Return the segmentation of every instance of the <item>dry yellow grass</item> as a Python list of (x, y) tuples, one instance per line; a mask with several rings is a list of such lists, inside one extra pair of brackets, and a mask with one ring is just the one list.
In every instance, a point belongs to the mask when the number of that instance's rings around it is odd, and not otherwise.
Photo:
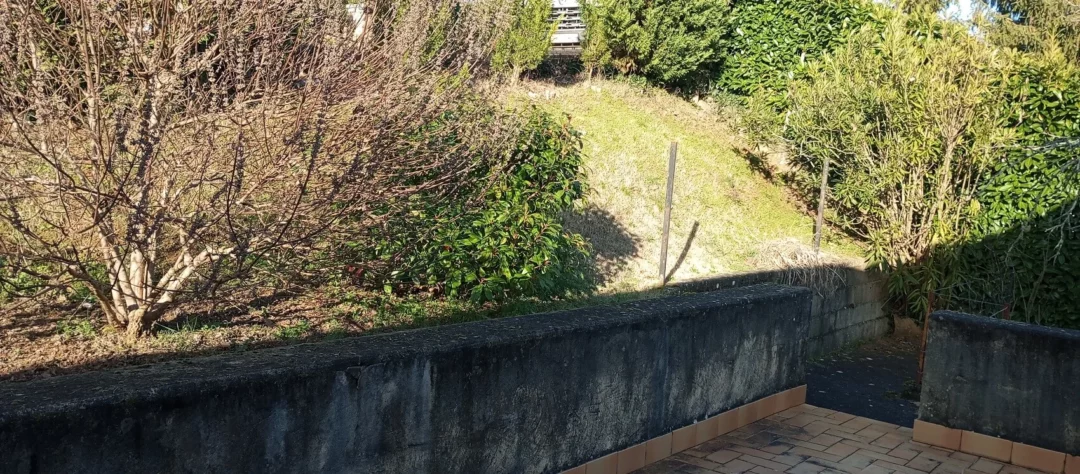
[[(774, 184), (756, 172), (738, 150), (743, 148), (741, 138), (717, 115), (661, 90), (646, 90), (616, 81), (597, 80), (562, 87), (538, 82), (524, 84), (519, 95), (550, 109), (571, 115), (571, 124), (583, 131), (590, 183), (593, 189), (586, 216), (569, 218), (568, 225), (591, 241), (600, 260), (605, 292), (636, 291), (659, 284), (658, 269), (669, 142), (679, 141), (668, 263), (669, 274), (676, 280), (761, 269), (769, 260), (758, 256), (780, 241), (810, 244), (813, 232), (813, 219), (804, 207), (793, 201), (780, 184)], [(845, 237), (828, 231), (824, 243), (825, 252), (856, 265), (862, 264), (861, 250)]]

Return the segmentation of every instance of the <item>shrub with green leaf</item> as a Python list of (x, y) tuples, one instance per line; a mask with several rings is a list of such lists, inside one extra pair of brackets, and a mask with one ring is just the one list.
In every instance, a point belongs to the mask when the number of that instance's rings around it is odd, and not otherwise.
[(1016, 48), (1023, 51), (1050, 52), (1060, 52), (1074, 65), (1080, 65), (1080, 3), (1074, 0), (980, 0), (992, 13), (991, 18), (980, 25), (985, 31), (988, 40), (995, 43)]
[(508, 74), (515, 80), (523, 73), (537, 68), (547, 55), (551, 46), (551, 37), (557, 25), (551, 21), (552, 4), (551, 0), (513, 0), (512, 20), (508, 29), (500, 38), (496, 44), (492, 60), (492, 64), (495, 70)]
[(884, 9), (866, 0), (735, 0), (731, 13), (723, 27), (726, 33), (721, 52), (722, 59), (714, 85), (722, 91), (747, 97), (760, 88), (778, 96), (785, 91), (789, 80), (804, 77), (807, 64), (843, 44), (849, 34), (867, 24), (880, 24), (885, 14)]
[(1002, 54), (973, 37), (962, 25), (943, 21), (932, 15), (898, 15), (885, 24), (882, 33), (866, 26), (833, 54), (808, 69), (806, 79), (793, 82), (790, 94), (791, 107), (782, 130), (796, 166), (795, 183), (808, 199), (814, 202), (824, 160), (830, 160), (828, 219), (868, 242), (871, 259), (893, 272), (892, 291), (903, 297), (912, 313), (922, 314), (927, 286), (937, 285), (933, 277), (909, 275), (909, 268), (936, 268), (926, 264), (937, 247), (954, 243), (966, 235), (976, 209), (973, 200), (981, 175), (990, 169), (1010, 139), (1000, 96), (993, 85), (1005, 74), (1008, 65)]
[(355, 247), (367, 256), (365, 282), (392, 291), (404, 292), (425, 290), (482, 301), (499, 300), (515, 296), (558, 296), (587, 290), (589, 285), (585, 270), (587, 247), (581, 236), (565, 230), (561, 223), (562, 215), (575, 209), (586, 193), (582, 164), (582, 144), (579, 135), (566, 120), (532, 109), (511, 148), (503, 157), (482, 157), (460, 199), (452, 201), (416, 201), (413, 210), (367, 242), (358, 242)]
[(951, 289), (942, 295), (949, 307), (985, 314), (1000, 313), (1008, 303), (1014, 319), (1067, 327), (1080, 327), (1080, 234), (1080, 70), (1068, 65), (1061, 57), (1047, 59), (1032, 57), (1023, 59), (1017, 72), (1000, 84), (1008, 109), (1008, 126), (1017, 132), (1017, 143), (1008, 149), (1004, 159), (995, 163), (980, 187), (976, 197), (979, 211), (971, 235), (955, 248), (956, 255), (938, 270), (950, 275)]
[(1001, 317), (1007, 310), (1013, 319), (1060, 326), (1080, 327), (1080, 293), (1074, 291), (1080, 277), (1080, 78), (1069, 50), (1046, 40), (1038, 55), (995, 48), (1003, 29), (990, 29), (990, 42), (973, 37), (965, 26), (935, 18), (936, 2), (902, 2), (905, 8), (891, 11), (856, 2), (755, 1), (735, 3), (725, 57), (716, 84), (722, 92), (753, 95), (744, 123), (767, 141), (782, 140), (790, 147), (796, 171), (788, 176), (807, 201), (815, 203), (823, 162), (830, 159), (828, 220), (867, 241), (872, 259), (890, 272), (889, 289), (906, 314), (921, 318), (929, 307), (929, 294), (936, 294), (935, 309), (948, 308)]
[(581, 2), (581, 15), (587, 29), (581, 37), (581, 48), (580, 59), (585, 68), (588, 77), (592, 77), (595, 71), (611, 64), (611, 50), (607, 42), (603, 26), (605, 13), (603, 8), (598, 2), (586, 0)]
[(720, 43), (724, 34), (723, 21), (729, 10), (727, 0), (624, 0), (600, 3), (593, 1), (584, 5), (587, 28), (583, 59), (592, 66), (612, 66), (625, 74), (640, 74), (659, 84), (684, 84), (699, 78), (720, 59)]

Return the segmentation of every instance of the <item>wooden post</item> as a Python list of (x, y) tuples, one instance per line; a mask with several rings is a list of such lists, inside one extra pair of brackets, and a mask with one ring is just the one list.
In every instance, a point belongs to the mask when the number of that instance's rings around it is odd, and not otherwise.
[(928, 330), (930, 322), (930, 318), (935, 302), (935, 294), (933, 290), (931, 290), (928, 296), (928, 304), (923, 323), (920, 353), (918, 363), (918, 368), (916, 380), (916, 386), (921, 389), (924, 369), (925, 365), (925, 357), (928, 334)]
[(662, 285), (666, 285), (667, 280), (666, 275), (666, 270), (671, 213), (676, 161), (678, 146), (678, 142), (671, 142), (669, 154), (668, 172), (663, 224), (663, 229), (661, 245), (661, 252), (659, 266), (659, 274)]
[(813, 246), (815, 252), (819, 252), (823, 229), (823, 223), (825, 208), (825, 204), (827, 193), (829, 169), (830, 167), (830, 159), (826, 156), (823, 166), (821, 177), (818, 206), (815, 226)]

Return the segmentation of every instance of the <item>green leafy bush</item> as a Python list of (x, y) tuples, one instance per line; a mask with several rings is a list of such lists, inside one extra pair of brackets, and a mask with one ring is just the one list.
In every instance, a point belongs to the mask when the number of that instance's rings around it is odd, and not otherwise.
[(1013, 319), (1080, 328), (1080, 294), (1075, 290), (1080, 273), (1080, 78), (1068, 52), (1053, 48), (1038, 56), (999, 49), (972, 37), (964, 26), (934, 18), (935, 2), (903, 2), (911, 8), (890, 12), (873, 5), (852, 1), (807, 2), (800, 0), (760, 1), (735, 2), (717, 84), (719, 91), (753, 96), (744, 124), (766, 141), (785, 140), (797, 170), (788, 177), (808, 201), (815, 202), (823, 161), (830, 160), (828, 220), (867, 241), (872, 259), (890, 272), (889, 289), (905, 313), (920, 318), (929, 307), (929, 294), (938, 296), (934, 309), (947, 308), (988, 315), (1010, 312)]
[(914, 16), (898, 15), (887, 23), (881, 33), (868, 26), (852, 37), (850, 42), (808, 69), (806, 79), (795, 81), (791, 88), (790, 105), (782, 131), (798, 171), (793, 181), (809, 200), (815, 200), (823, 162), (831, 161), (829, 220), (868, 241), (871, 259), (893, 273), (892, 288), (913, 314), (920, 314), (925, 307), (926, 285), (938, 285), (935, 278), (911, 274), (912, 268), (935, 269), (926, 263), (935, 248), (957, 242), (967, 233), (974, 208), (972, 200), (982, 173), (989, 169), (1009, 141), (1001, 99), (993, 86), (1008, 67), (1000, 54), (970, 35), (962, 25), (942, 21), (931, 15)]
[(723, 21), (730, 8), (726, 0), (625, 0), (601, 3), (588, 1), (584, 7), (587, 30), (583, 59), (591, 66), (612, 66), (625, 74), (640, 74), (659, 84), (685, 84), (704, 75), (707, 70), (720, 59), (720, 42), (724, 34)]
[(468, 182), (473, 183), (452, 201), (416, 201), (412, 210), (367, 242), (358, 242), (354, 247), (367, 256), (365, 282), (383, 287), (387, 291), (414, 291), (424, 289), (453, 296), (466, 296), (475, 301), (499, 300), (518, 295), (555, 296), (588, 289), (584, 263), (587, 247), (581, 236), (566, 231), (561, 224), (561, 215), (574, 209), (587, 192), (582, 169), (581, 139), (565, 118), (561, 119), (533, 109), (517, 136), (517, 142), (505, 157), (482, 158)]
[(512, 20), (508, 29), (500, 38), (496, 44), (492, 60), (494, 70), (508, 74), (515, 79), (523, 72), (533, 70), (543, 61), (551, 47), (551, 37), (557, 25), (550, 21), (552, 6), (551, 0), (515, 0), (513, 3)]
[(726, 35), (722, 43), (721, 55), (723, 59), (719, 66), (719, 72), (715, 79), (715, 85), (719, 90), (748, 97), (760, 88), (778, 96), (785, 91), (790, 80), (804, 76), (807, 64), (843, 44), (849, 34), (867, 24), (881, 24), (885, 12), (881, 7), (864, 0), (736, 0), (724, 28)]
[(1032, 51), (1064, 54), (1065, 59), (1075, 65), (1080, 65), (1080, 4), (1073, 0), (981, 0), (992, 14), (991, 19), (980, 25), (985, 31), (988, 40), (994, 43), (1016, 48), (1023, 51)]
[(581, 10), (582, 18), (586, 26), (586, 32), (581, 36), (582, 46), (580, 57), (587, 74), (590, 78), (596, 70), (601, 69), (611, 64), (611, 51), (604, 33), (604, 22), (605, 12), (598, 2), (586, 0), (581, 3)]
[(1017, 134), (1018, 141), (1006, 154), (1005, 159), (995, 163), (978, 190), (977, 199), (979, 212), (970, 236), (955, 248), (955, 254), (939, 271), (950, 275), (951, 289), (942, 295), (950, 307), (991, 315), (1009, 304), (1014, 318), (1050, 325), (1080, 327), (1080, 234), (1080, 168), (1080, 71), (1057, 60), (1044, 61), (1038, 58), (1025, 58), (1017, 72), (1001, 83), (1002, 93), (1008, 105), (1008, 124)]

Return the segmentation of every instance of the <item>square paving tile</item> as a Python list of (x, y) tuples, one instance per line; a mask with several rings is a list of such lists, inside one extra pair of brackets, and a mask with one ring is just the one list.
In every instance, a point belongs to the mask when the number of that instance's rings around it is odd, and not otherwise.
[(808, 405), (801, 405), (781, 412), (696, 445), (684, 452), (645, 467), (633, 474), (741, 474), (745, 473), (762, 474), (962, 474), (1037, 474), (1031, 470), (994, 460), (934, 447), (912, 441), (912, 429)]

